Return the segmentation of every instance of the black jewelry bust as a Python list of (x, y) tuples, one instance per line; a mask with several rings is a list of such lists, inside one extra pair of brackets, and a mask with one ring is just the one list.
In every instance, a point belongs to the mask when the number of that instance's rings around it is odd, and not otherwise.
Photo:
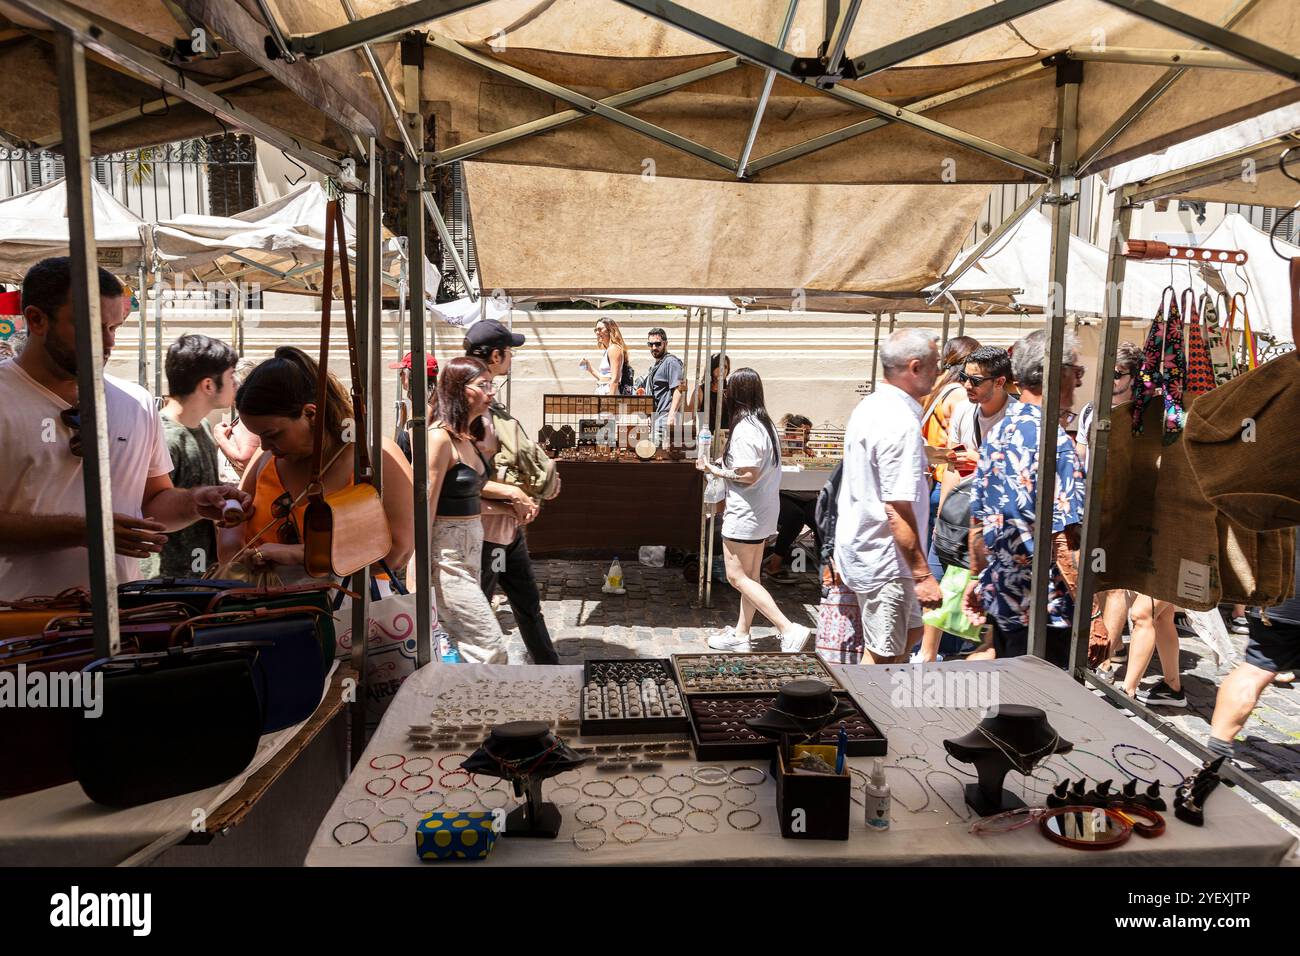
[(966, 802), (978, 816), (987, 816), (1025, 806), (1022, 800), (1003, 788), (1004, 779), (1008, 771), (1014, 769), (1025, 776), (1031, 775), (1035, 766), (1048, 755), (1072, 751), (1073, 744), (1063, 739), (1052, 727), (1041, 709), (1023, 705), (1006, 704), (998, 706), (995, 712), (984, 718), (976, 729), (963, 737), (943, 741), (945, 750), (960, 762), (975, 766), (978, 782), (965, 787)]
[(553, 734), (548, 723), (541, 721), (516, 721), (495, 726), (484, 744), (461, 763), (461, 768), (474, 774), (501, 778), (511, 782), (516, 796), (525, 797), (525, 803), (507, 816), (503, 836), (556, 838), (561, 825), (561, 815), (557, 806), (542, 799), (542, 784), (544, 780), (587, 763), (589, 759), (579, 755)]

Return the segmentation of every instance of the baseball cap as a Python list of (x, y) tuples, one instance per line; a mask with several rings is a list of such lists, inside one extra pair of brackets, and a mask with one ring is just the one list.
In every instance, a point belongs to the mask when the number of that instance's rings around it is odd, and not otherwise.
[(526, 337), (521, 333), (514, 333), (497, 320), (483, 319), (470, 326), (465, 337), (465, 349), (485, 347), (493, 349), (502, 349), (523, 346)]
[[(400, 362), (393, 362), (388, 364), (388, 369), (411, 369), (413, 364), (413, 353), (407, 352)], [(432, 353), (426, 353), (426, 376), (435, 376), (438, 372), (439, 367), (436, 359)]]

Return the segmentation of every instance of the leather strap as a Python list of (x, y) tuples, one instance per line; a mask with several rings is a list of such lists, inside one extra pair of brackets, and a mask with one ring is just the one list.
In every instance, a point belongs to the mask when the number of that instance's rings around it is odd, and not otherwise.
[(330, 200), (327, 204), (325, 235), (325, 250), (322, 293), (321, 298), (321, 341), (319, 355), (316, 412), (313, 434), (313, 445), (311, 474), (306, 488), (308, 496), (324, 498), (322, 474), (325, 424), (328, 393), (328, 364), (332, 303), (334, 263), (335, 217), (338, 201)]
[(1300, 257), (1291, 258), (1290, 265), (1291, 317), (1291, 327), (1293, 342), (1300, 350)]
[(221, 624), (229, 625), (258, 622), (305, 615), (312, 616), (320, 616), (326, 614), (321, 608), (303, 605), (283, 608), (258, 608), (234, 611), (228, 611), (199, 615), (176, 625), (172, 632), (173, 643), (187, 629), (192, 629), (200, 623), (210, 626)]
[(341, 276), (352, 388), (350, 393), (353, 407), (354, 433), (356, 438), (360, 481), (373, 482), (373, 472), (369, 452), (369, 444), (367, 440), (365, 391), (362, 385), (352, 289), (347, 253), (345, 224), (341, 206), (336, 204), (334, 211), (339, 245)]

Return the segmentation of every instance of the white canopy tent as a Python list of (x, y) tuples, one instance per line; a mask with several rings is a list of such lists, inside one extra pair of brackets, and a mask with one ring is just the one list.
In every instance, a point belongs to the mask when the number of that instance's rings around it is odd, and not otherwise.
[[(1222, 276), (1229, 293), (1246, 293), (1253, 331), (1265, 333), (1276, 342), (1292, 342), (1290, 307), (1289, 258), (1300, 258), (1300, 247), (1276, 239), (1275, 250), (1268, 234), (1256, 228), (1242, 216), (1234, 213), (1227, 216), (1200, 244), (1208, 248), (1245, 250), (1249, 256), (1247, 263), (1239, 269), (1223, 269)], [(1299, 195), (1300, 187), (1294, 187)]]
[[(69, 236), (66, 183), (61, 179), (0, 202), (0, 282), (19, 284), (31, 266), (43, 258), (69, 254)], [(148, 259), (148, 226), (142, 219), (115, 198), (109, 190), (92, 177), (90, 181), (99, 264), (117, 275), (135, 274), (140, 264)]]

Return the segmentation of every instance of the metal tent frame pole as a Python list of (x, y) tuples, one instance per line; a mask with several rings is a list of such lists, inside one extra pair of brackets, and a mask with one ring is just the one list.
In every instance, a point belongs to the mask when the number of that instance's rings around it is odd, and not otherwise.
[(71, 301), (75, 327), (82, 466), (86, 514), (86, 535), (94, 644), (97, 657), (114, 656), (120, 652), (116, 564), (105, 392), (103, 342), (93, 204), (89, 163), (91, 159), (85, 49), (70, 31), (58, 30), (55, 38), (58, 90), (64, 156), (71, 269)]
[[(703, 314), (699, 334), (704, 351), (700, 353), (699, 365), (701, 372), (701, 391), (702, 405), (700, 411), (700, 419), (704, 428), (708, 428), (711, 405), (711, 368), (710, 361), (712, 345), (713, 313), (712, 308), (705, 308)], [(701, 522), (700, 535), (698, 588), (697, 601), (701, 606), (707, 606), (705, 599), (706, 580), (711, 576), (709, 537), (710, 525), (709, 506), (704, 502), (703, 491), (707, 484), (707, 478), (702, 487), (700, 518)], [(698, 441), (699, 432), (697, 428), (696, 439), (697, 456), (701, 453)]]
[[(409, 315), (412, 360), (410, 377), (411, 407), (410, 427), (414, 481), (415, 566), (417, 665), (422, 667), (436, 658), (432, 645), (431, 556), (431, 530), (428, 488), (427, 378), (422, 372), (426, 367), (426, 323), (424, 278), (425, 246), (425, 170), (417, 157), (408, 153), (404, 159), (407, 196)], [(415, 111), (404, 114), (409, 133), (423, 143), (423, 118), (419, 110), (424, 43), (420, 36), (403, 39), (401, 55), (407, 106), (415, 106)]]
[[(719, 371), (727, 368), (726, 347), (730, 310), (723, 309), (722, 314)], [(712, 409), (713, 423), (712, 431), (716, 442), (721, 425), (721, 414), (723, 402), (723, 393), (720, 387), (718, 401)], [(716, 514), (710, 514), (708, 521), (708, 565), (711, 571), (714, 554), (714, 530), (717, 519)], [(712, 577), (711, 573), (705, 578), (705, 590), (704, 607), (712, 608)]]
[(1078, 182), (1074, 175), (1077, 158), (1078, 106), (1083, 67), (1080, 62), (1057, 59), (1058, 113), (1056, 155), (1056, 172), (1051, 183), (1050, 195), (1043, 200), (1051, 206), (1051, 248), (1049, 256), (1048, 341), (1044, 362), (1036, 492), (1028, 650), (1034, 656), (1046, 659), (1048, 618), (1047, 605), (1052, 563), (1053, 529), (1060, 404), (1060, 388), (1066, 319), (1066, 292), (1072, 215), (1078, 198)]
[(1079, 553), (1080, 562), (1069, 667), (1072, 674), (1080, 678), (1087, 664), (1087, 648), (1090, 631), (1097, 561), (1105, 556), (1098, 553), (1100, 537), (1102, 491), (1107, 467), (1113, 392), (1111, 375), (1102, 373), (1114, 368), (1123, 313), (1122, 293), (1128, 260), (1122, 255), (1123, 245), (1129, 235), (1134, 207), (1121, 190), (1113, 194), (1113, 223), (1109, 250), (1101, 346), (1093, 395), (1094, 423), (1086, 472), (1086, 495)]
[(146, 280), (147, 271), (143, 262), (138, 266), (137, 283), (139, 308), (138, 313), (138, 383), (141, 388), (147, 388), (148, 369), (147, 348), (147, 334), (148, 320)]
[(877, 383), (878, 378), (880, 334), (882, 315), (881, 310), (875, 313), (873, 346), (872, 355), (871, 386), (871, 392), (874, 393)]
[(154, 313), (154, 396), (162, 396), (162, 383), (163, 359), (162, 348), (165, 299), (162, 295), (162, 283), (161, 266), (155, 266), (154, 273), (154, 287), (156, 294)]
[(949, 339), (951, 316), (951, 305), (946, 302), (943, 308), (940, 344), (939, 349), (941, 358), (945, 347)]

